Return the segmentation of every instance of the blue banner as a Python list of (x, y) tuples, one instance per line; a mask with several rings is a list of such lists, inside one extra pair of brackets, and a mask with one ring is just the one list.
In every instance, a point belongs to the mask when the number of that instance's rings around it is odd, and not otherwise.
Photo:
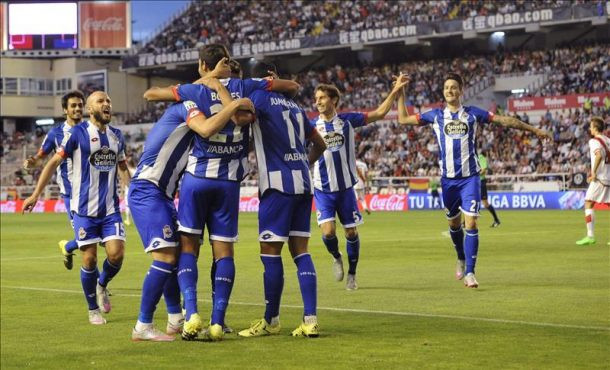
[[(508, 192), (488, 192), (488, 201), (495, 209), (582, 209), (584, 206), (585, 191), (567, 191), (565, 192), (524, 192), (520, 193)], [(432, 195), (425, 193), (410, 193), (408, 196), (408, 210), (421, 210), (440, 209), (444, 208), (442, 201), (442, 194), (437, 198), (432, 197)]]

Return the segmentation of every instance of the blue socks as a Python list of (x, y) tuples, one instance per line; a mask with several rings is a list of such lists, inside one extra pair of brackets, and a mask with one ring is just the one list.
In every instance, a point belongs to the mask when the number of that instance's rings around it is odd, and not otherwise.
[(213, 301), (213, 308), (211, 320), (211, 324), (217, 324), (224, 325), (224, 321), (225, 315), (235, 278), (235, 266), (233, 257), (224, 257), (215, 262), (215, 271)]
[(141, 323), (152, 323), (154, 312), (163, 292), (166, 281), (172, 276), (173, 265), (163, 262), (154, 260), (144, 280), (143, 284), (140, 311), (138, 319)]
[(198, 278), (197, 257), (192, 254), (186, 253), (182, 253), (179, 258), (178, 269), (178, 282), (183, 296), (186, 313), (185, 320), (189, 320), (192, 313), (197, 313), (197, 282)]
[(68, 253), (72, 253), (74, 251), (78, 249), (78, 245), (76, 241), (74, 240), (75, 239), (71, 240), (66, 244), (65, 249)]
[(177, 267), (173, 266), (172, 273), (167, 279), (163, 288), (163, 294), (166, 304), (168, 314), (182, 314), (182, 308), (180, 302), (180, 290), (177, 277)]
[(315, 269), (313, 262), (309, 253), (304, 253), (295, 257), (294, 261), (297, 267), (297, 274), (299, 283), (304, 306), (304, 316), (316, 316), (317, 300), (317, 281)]
[(346, 247), (349, 266), (348, 274), (356, 275), (356, 268), (358, 263), (359, 255), (360, 243), (358, 234), (352, 239), (347, 239), (347, 243)]
[(465, 274), (474, 273), (479, 243), (478, 233), (478, 229), (473, 229), (469, 230), (466, 230), (466, 235), (464, 245), (464, 249), (466, 260), (466, 265)]
[(455, 230), (450, 227), (449, 230), (450, 235), (456, 251), (457, 253), (457, 258), (462, 261), (466, 259), (464, 251), (464, 232), (461, 226), (459, 228)]
[(116, 266), (109, 262), (108, 259), (105, 259), (103, 264), (103, 268), (102, 272), (99, 277), (99, 283), (102, 287), (106, 287), (107, 285), (116, 274), (120, 271), (121, 265)]
[(264, 290), (266, 305), (265, 313), (264, 317), (267, 322), (271, 323), (271, 318), (279, 316), (280, 303), (284, 282), (284, 276), (283, 265), (281, 256), (261, 255), (260, 257), (264, 267), (264, 272), (263, 276), (264, 284)]
[(323, 235), (322, 240), (326, 247), (328, 251), (334, 258), (338, 258), (341, 256), (338, 249), (338, 240), (335, 235), (331, 238), (326, 239)]
[(90, 310), (99, 309), (96, 299), (97, 269), (88, 270), (81, 266), (81, 282), (83, 290), (89, 309)]

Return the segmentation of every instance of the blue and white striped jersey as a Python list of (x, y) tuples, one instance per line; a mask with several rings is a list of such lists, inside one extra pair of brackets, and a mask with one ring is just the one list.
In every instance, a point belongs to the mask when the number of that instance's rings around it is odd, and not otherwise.
[(257, 90), (249, 96), (255, 106), (257, 119), (252, 125), (259, 176), (259, 189), (261, 196), (267, 189), (273, 189), (288, 194), (311, 194), (313, 190), (306, 147), (306, 139), (309, 138), (315, 128), (307, 119), (306, 113), (292, 100), (279, 93)]
[(172, 200), (175, 196), (179, 181), (186, 167), (189, 152), (192, 147), (195, 132), (189, 129), (187, 123), (189, 111), (198, 108), (193, 101), (186, 101), (171, 105), (154, 125), (148, 134), (133, 180), (146, 180), (153, 183)]
[(476, 151), (476, 132), (478, 123), (490, 123), (493, 119), (493, 113), (481, 109), (473, 106), (462, 106), (457, 112), (452, 113), (447, 106), (443, 109), (437, 108), (416, 116), (420, 124), (431, 124), (437, 138), (440, 148), (440, 152), (439, 165), (441, 169), (441, 176), (448, 178), (463, 178), (479, 174), (480, 168)]
[[(61, 144), (65, 135), (72, 127), (65, 122), (60, 125), (52, 128), (46, 135), (38, 152), (39, 156), (46, 156), (52, 152), (58, 152), (61, 146)], [(70, 197), (71, 193), (71, 185), (70, 180), (72, 173), (72, 160), (69, 158), (61, 163), (56, 170), (56, 181), (60, 188), (60, 192), (63, 196)]]
[[(186, 171), (195, 176), (207, 178), (236, 181), (240, 182), (249, 173), (249, 167), (247, 159), (249, 139), (249, 127), (238, 127), (231, 120), (220, 132), (208, 138), (203, 138), (197, 134), (194, 146), (188, 159)], [(205, 116), (210, 117), (220, 111), (223, 107), (217, 93), (202, 85), (196, 84), (187, 84), (174, 87), (174, 95), (177, 100), (193, 100)], [(270, 82), (266, 80), (254, 79), (243, 80), (237, 79), (226, 79), (221, 81), (225, 86), (234, 99), (246, 97), (256, 90), (270, 88)]]
[(314, 184), (315, 188), (324, 192), (333, 192), (345, 190), (354, 186), (358, 181), (355, 159), (355, 151), (354, 128), (360, 127), (366, 124), (367, 113), (339, 113), (328, 122), (324, 121), (321, 117), (315, 118), (312, 122), (323, 137), (327, 147), (320, 159), (315, 163), (314, 172)]
[(119, 211), (119, 206), (117, 170), (118, 163), (125, 160), (125, 142), (120, 130), (107, 125), (105, 132), (100, 132), (97, 127), (88, 121), (74, 127), (65, 134), (59, 153), (64, 159), (71, 158), (73, 166), (72, 170), (72, 193), (70, 203), (70, 210), (81, 216), (96, 217), (103, 217)]

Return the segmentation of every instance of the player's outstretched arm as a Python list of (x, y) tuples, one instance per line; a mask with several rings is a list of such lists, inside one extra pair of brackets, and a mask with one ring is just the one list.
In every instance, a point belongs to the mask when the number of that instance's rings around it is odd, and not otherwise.
[(312, 142), (313, 145), (308, 155), (308, 159), (310, 166), (314, 164), (317, 161), (327, 148), (327, 146), (324, 140), (317, 130), (318, 129), (313, 129), (308, 140)]
[(366, 123), (371, 123), (384, 118), (388, 113), (392, 107), (394, 101), (398, 96), (402, 90), (410, 81), (408, 77), (401, 72), (397, 77), (392, 89), (384, 100), (374, 111), (368, 112)]
[(32, 195), (25, 200), (23, 204), (23, 208), (22, 213), (26, 211), (31, 212), (37, 202), (45, 187), (48, 183), (59, 165), (63, 162), (64, 158), (59, 154), (55, 154), (46, 164), (43, 169), (39, 178), (35, 189)]
[(242, 98), (233, 101), (227, 105), (218, 113), (207, 119), (202, 112), (195, 108), (190, 110), (188, 113), (187, 123), (188, 127), (199, 135), (207, 139), (221, 130), (238, 110), (247, 110), (254, 113), (254, 107), (251, 100), (247, 98)]
[(410, 125), (418, 125), (419, 123), (417, 115), (409, 115), (407, 109), (406, 109), (404, 89), (399, 93), (398, 100), (398, 120), (399, 124)]
[(38, 153), (33, 156), (31, 156), (24, 160), (23, 164), (23, 168), (27, 170), (30, 169), (37, 168), (41, 165), (43, 160), (46, 156), (46, 154), (42, 152), (39, 151)]
[(143, 98), (149, 101), (176, 101), (175, 95), (173, 90), (174, 86), (169, 86), (167, 87), (151, 87), (144, 93)]
[(533, 133), (542, 139), (553, 139), (552, 134), (548, 131), (536, 128), (516, 118), (508, 116), (494, 115), (491, 122), (499, 124), (505, 127), (528, 131)]
[(282, 93), (292, 98), (294, 98), (298, 93), (300, 86), (296, 81), (281, 79), (274, 78), (270, 78), (270, 90), (276, 92)]
[(598, 169), (601, 164), (602, 160), (601, 150), (599, 149), (595, 151), (594, 165), (591, 168), (591, 173), (587, 180), (590, 183), (597, 181), (597, 175), (596, 177), (597, 171)]

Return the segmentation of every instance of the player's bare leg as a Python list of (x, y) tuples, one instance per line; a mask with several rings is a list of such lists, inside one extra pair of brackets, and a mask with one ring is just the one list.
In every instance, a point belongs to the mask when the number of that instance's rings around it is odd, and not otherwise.
[(587, 236), (581, 239), (576, 242), (577, 245), (591, 245), (596, 243), (594, 232), (594, 222), (595, 220), (594, 209), (593, 209), (595, 202), (587, 200), (585, 200), (585, 219), (587, 231)]
[(297, 274), (302, 297), (304, 306), (303, 322), (292, 332), (292, 336), (316, 337), (319, 336), (319, 331), (316, 312), (317, 308), (317, 281), (314, 264), (308, 251), (308, 245), (309, 237), (291, 236), (289, 239), (289, 247), (291, 255), (297, 267)]
[(96, 286), (99, 273), (97, 269), (97, 244), (95, 243), (79, 247), (81, 248), (82, 254), (81, 282), (89, 310), (89, 322), (94, 325), (101, 325), (106, 323), (106, 321), (103, 317), (96, 298)]
[(336, 236), (336, 225), (335, 221), (328, 221), (321, 224), (320, 227), (323, 241), (328, 251), (333, 257), (333, 265), (332, 267), (334, 276), (336, 281), (342, 281), (344, 277), (344, 270), (343, 266), (342, 255), (339, 251), (338, 246), (338, 240)]
[(206, 338), (217, 341), (223, 338), (225, 331), (225, 316), (234, 282), (235, 275), (234, 254), (234, 249), (233, 242), (222, 241), (218, 240), (212, 240), (212, 246), (214, 261), (214, 272), (212, 304), (213, 304), (210, 325), (206, 332)]
[(197, 310), (197, 282), (198, 278), (197, 259), (200, 247), (200, 235), (181, 233), (180, 238), (181, 251), (178, 263), (178, 280), (181, 292), (183, 296), (185, 308), (185, 321), (182, 334), (182, 338), (186, 340), (191, 340), (197, 337), (198, 333), (202, 331), (202, 322)]

